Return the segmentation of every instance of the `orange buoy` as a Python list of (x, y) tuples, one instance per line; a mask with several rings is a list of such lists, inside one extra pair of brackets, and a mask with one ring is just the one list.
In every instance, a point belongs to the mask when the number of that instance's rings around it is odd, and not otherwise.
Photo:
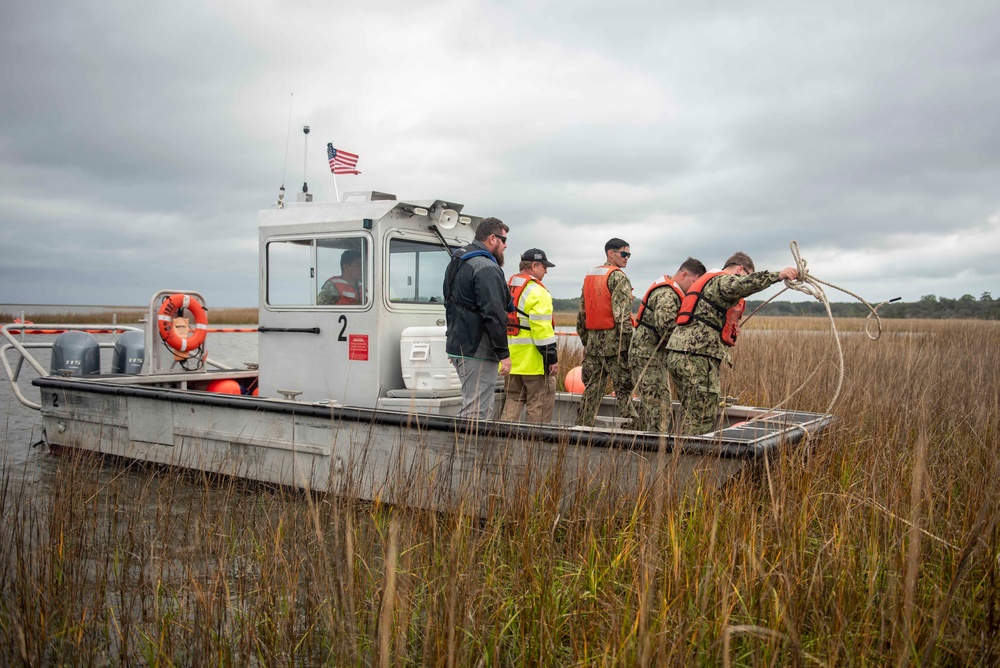
[(259, 387), (255, 387), (252, 393), (252, 396), (259, 396)]
[(566, 391), (575, 394), (583, 394), (585, 386), (582, 380), (582, 368), (580, 365), (569, 370), (564, 381)]
[[(204, 341), (207, 333), (207, 313), (203, 305), (196, 299), (185, 294), (177, 293), (164, 298), (158, 311), (157, 322), (159, 334), (166, 344), (175, 351), (183, 353), (193, 351), (200, 347)], [(188, 338), (182, 338), (174, 331), (173, 324), (174, 318), (180, 315), (184, 310), (188, 310), (194, 317), (196, 323), (194, 330)]]
[(218, 379), (209, 382), (206, 388), (207, 391), (216, 393), (231, 394), (238, 395), (242, 394), (242, 390), (239, 384), (236, 380), (228, 379)]

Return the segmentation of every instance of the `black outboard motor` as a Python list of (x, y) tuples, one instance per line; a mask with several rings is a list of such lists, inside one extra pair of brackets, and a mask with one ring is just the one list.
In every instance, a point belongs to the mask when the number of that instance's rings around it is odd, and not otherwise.
[(76, 330), (70, 330), (59, 335), (53, 345), (50, 366), (50, 373), (55, 375), (76, 376), (96, 375), (100, 373), (100, 348), (96, 337), (87, 332)]
[(119, 337), (115, 344), (111, 372), (115, 374), (126, 374), (135, 375), (141, 373), (145, 357), (145, 334), (141, 331), (130, 330), (126, 332)]

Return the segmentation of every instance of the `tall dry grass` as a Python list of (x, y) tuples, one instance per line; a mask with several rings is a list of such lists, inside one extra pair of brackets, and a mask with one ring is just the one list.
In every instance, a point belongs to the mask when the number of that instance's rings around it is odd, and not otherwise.
[[(842, 337), (848, 367), (835, 427), (719, 490), (701, 489), (680, 497), (643, 496), (625, 504), (588, 496), (561, 510), (545, 492), (514, 494), (485, 518), (360, 503), (137, 467), (126, 468), (88, 457), (59, 456), (57, 469), (28, 485), (6, 470), (0, 485), (4, 529), (0, 547), (0, 662), (6, 665), (391, 665), (496, 666), (524, 665), (995, 665), (1000, 659), (1000, 527), (997, 419), (1000, 408), (1000, 322), (892, 322), (883, 340), (873, 344), (855, 332)], [(759, 406), (780, 402), (824, 358), (826, 339), (795, 320), (755, 318), (736, 350), (736, 366), (723, 377), (727, 392)], [(813, 382), (792, 401), (797, 408), (822, 410), (837, 380), (833, 365), (826, 361)], [(841, 322), (843, 330), (859, 331), (859, 323)]]

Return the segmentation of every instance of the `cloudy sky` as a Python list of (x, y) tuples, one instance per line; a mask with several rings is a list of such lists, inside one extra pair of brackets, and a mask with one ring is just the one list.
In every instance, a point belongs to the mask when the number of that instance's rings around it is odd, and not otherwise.
[[(585, 270), (603, 261), (603, 243), (614, 235), (630, 241), (634, 256), (628, 269), (637, 292), (691, 254), (712, 267), (735, 250), (750, 252), (760, 269), (792, 264), (789, 242), (796, 239), (813, 275), (874, 300), (1000, 292), (1000, 7), (995, 0), (838, 2), (462, 1), (112, 1), (37, 0), (7, 6), (0, 29), (0, 240), (0, 303), (144, 304), (158, 288), (198, 289), (215, 306), (250, 306), (257, 301), (256, 212), (273, 204), (283, 178), (291, 194), (301, 188), (304, 163), (316, 199), (335, 199), (324, 151), (326, 142), (361, 155), (362, 176), (339, 176), (340, 190), (383, 190), (410, 199), (440, 198), (465, 203), (467, 213), (498, 216), (511, 226), (509, 256), (537, 245), (558, 265), (545, 281), (557, 298), (577, 295)], [(312, 126), (308, 154), (303, 154), (302, 124)], [(285, 160), (290, 105), (292, 140)]]

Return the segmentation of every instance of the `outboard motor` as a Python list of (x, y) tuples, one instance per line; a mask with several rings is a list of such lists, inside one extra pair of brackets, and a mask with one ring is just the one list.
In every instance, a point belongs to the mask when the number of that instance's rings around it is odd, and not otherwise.
[(70, 330), (59, 335), (53, 345), (50, 366), (50, 373), (57, 375), (76, 376), (96, 375), (100, 373), (100, 348), (96, 337), (87, 332), (76, 330)]
[(145, 336), (144, 332), (132, 330), (126, 332), (119, 337), (115, 344), (111, 372), (115, 374), (125, 374), (136, 375), (141, 373), (145, 357)]

